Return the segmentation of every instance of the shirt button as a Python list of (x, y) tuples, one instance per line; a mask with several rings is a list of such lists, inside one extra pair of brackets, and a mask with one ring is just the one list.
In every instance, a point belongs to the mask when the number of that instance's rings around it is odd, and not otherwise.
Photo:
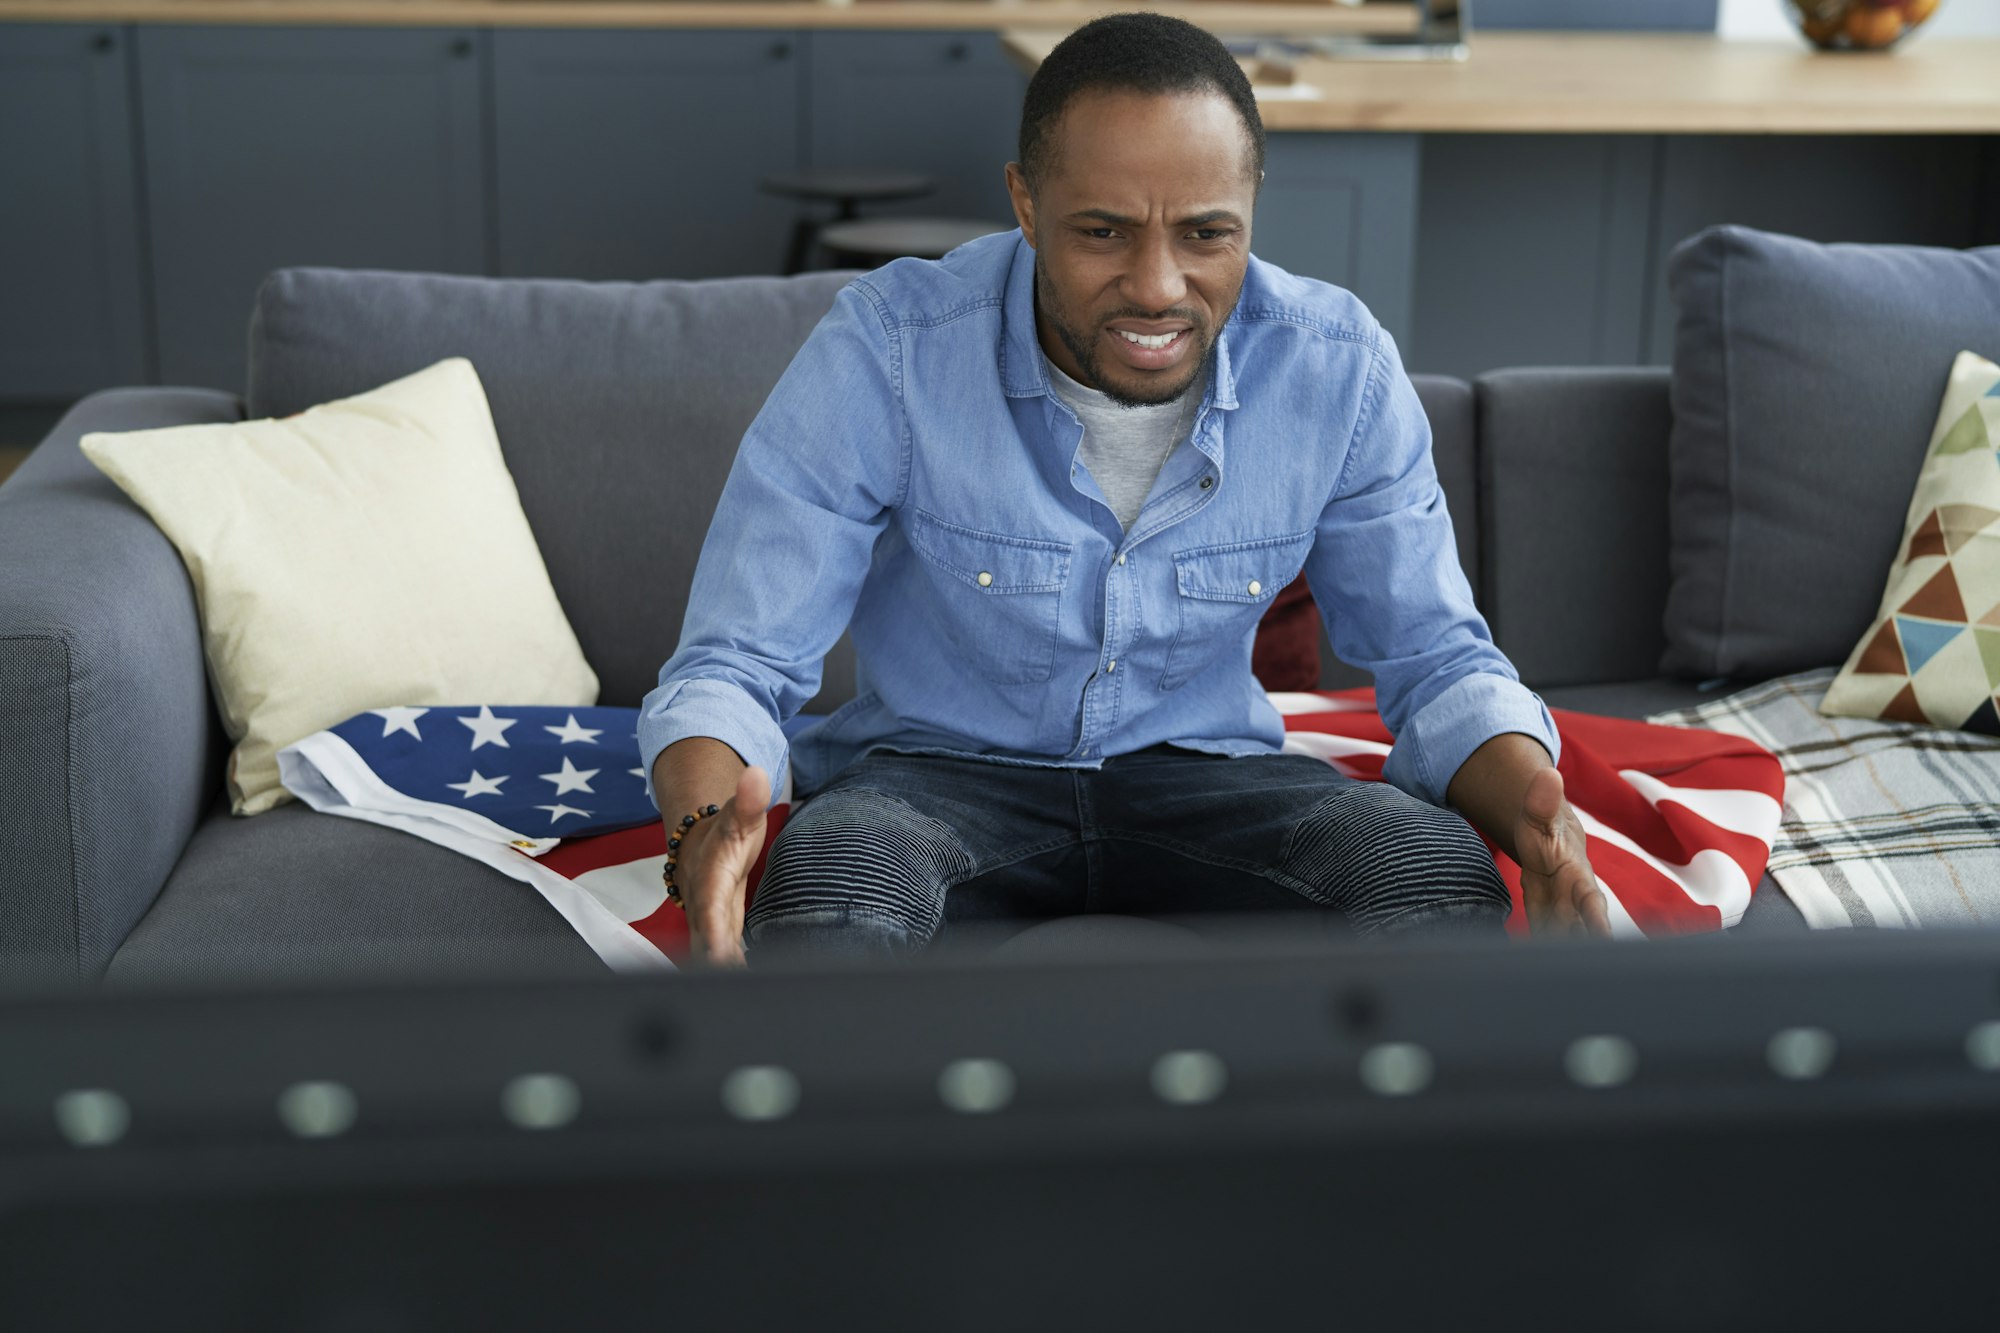
[(1251, 580), (1248, 585), (1248, 593), (1253, 596), (1261, 594), (1261, 583), (1256, 580)]
[(990, 586), (993, 580), (990, 572), (981, 571), (977, 576), (977, 581), (980, 586), (985, 587)]
[(1116, 558), (1116, 564), (1123, 567), (1126, 563), (1126, 555), (1123, 553), (1119, 553)]
[(1213, 483), (1213, 477), (1203, 477), (1200, 482), (1200, 488), (1204, 490), (1209, 489)]
[(1107, 672), (1115, 672), (1117, 664), (1116, 659), (1110, 659), (1106, 667)]

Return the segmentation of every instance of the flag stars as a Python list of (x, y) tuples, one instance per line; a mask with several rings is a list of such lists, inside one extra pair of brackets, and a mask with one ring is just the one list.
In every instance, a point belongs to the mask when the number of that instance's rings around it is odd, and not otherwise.
[(552, 825), (565, 815), (577, 815), (589, 818), (591, 811), (570, 807), (562, 803), (558, 803), (554, 805), (536, 805), (535, 809), (550, 811)]
[(461, 717), (457, 719), (473, 731), (471, 749), (475, 751), (482, 746), (490, 743), (506, 748), (511, 748), (504, 734), (506, 730), (516, 724), (517, 719), (503, 719), (495, 717), (489, 706), (482, 705), (477, 717)]
[(562, 744), (577, 743), (594, 743), (597, 737), (602, 734), (602, 729), (591, 729), (580, 726), (572, 712), (563, 726), (545, 726), (544, 730), (560, 738)]
[(384, 728), (381, 734), (384, 739), (398, 732), (405, 732), (419, 741), (423, 739), (416, 725), (416, 720), (430, 710), (426, 707), (393, 706), (385, 709), (370, 709), (369, 712), (384, 719)]
[(595, 794), (588, 781), (602, 770), (577, 770), (568, 758), (564, 757), (561, 772), (540, 774), (544, 780), (555, 783), (557, 796), (573, 791), (579, 791)]
[(464, 799), (486, 794), (501, 795), (500, 785), (507, 780), (508, 774), (489, 778), (481, 775), (475, 768), (467, 782), (445, 784), (449, 788), (461, 791)]

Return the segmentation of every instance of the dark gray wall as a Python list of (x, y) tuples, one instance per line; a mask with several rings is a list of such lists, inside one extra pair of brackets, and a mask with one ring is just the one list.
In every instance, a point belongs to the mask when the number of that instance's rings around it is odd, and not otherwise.
[(505, 275), (610, 279), (693, 278), (779, 271), (792, 215), (789, 203), (757, 191), (762, 175), (791, 168), (801, 155), (801, 34), (789, 31), (578, 30), (504, 29), (493, 33), (498, 271)]
[(1499, 365), (1632, 364), (1640, 358), (1645, 326), (1657, 141), (1647, 136), (1437, 135), (1424, 140), (1415, 283), (1416, 357), (1422, 369), (1468, 378)]
[[(807, 166), (891, 166), (931, 172), (942, 189), (907, 209), (1008, 220), (998, 166), (1012, 156), (1023, 77), (1003, 60), (993, 34), (609, 31), (0, 24), (0, 404), (39, 411), (105, 385), (162, 380), (239, 389), (250, 297), (268, 269), (310, 264), (631, 279), (776, 271), (795, 207), (756, 188), (762, 175)], [(1354, 288), (1400, 339), (1409, 368), (1469, 377), (1504, 365), (1661, 363), (1672, 343), (1663, 265), (1674, 243), (1711, 222), (1738, 222), (1828, 240), (2000, 243), (2000, 139), (1963, 137), (1389, 135), (1276, 133), (1254, 244), (1267, 259)]]
[(1282, 133), (1269, 136), (1265, 182), (1258, 199), (1252, 244), (1259, 256), (1292, 271), (1344, 286), (1355, 292), (1400, 343), (1409, 341), (1412, 321), (1420, 140), (1415, 135), (1366, 133)]
[(1667, 257), (1680, 241), (1711, 224), (1738, 223), (1822, 241), (1895, 242), (1957, 246), (1980, 244), (1982, 199), (1993, 196), (1996, 141), (1967, 136), (1605, 136), (1439, 135), (1424, 140), (1416, 245), (1413, 369), (1468, 378), (1508, 366), (1666, 364), (1671, 360), (1674, 311), (1666, 286)]
[(869, 168), (914, 171), (934, 177), (938, 192), (906, 203), (873, 207), (870, 212), (942, 215), (990, 220), (1000, 227), (1012, 226), (1012, 210), (1003, 182), (1003, 164), (1013, 159), (1026, 78), (1003, 53), (997, 33), (938, 32), (815, 32), (809, 34), (807, 157), (812, 168)]
[(1981, 155), (1983, 187), (1979, 221), (1975, 229), (1976, 243), (1980, 245), (2000, 245), (2000, 138), (1990, 138), (1985, 141)]
[(136, 162), (133, 153), (130, 84), (132, 72), (125, 33), (114, 25), (0, 25), (0, 399), (54, 399), (107, 385), (149, 380), (153, 371), (145, 329), (146, 303), (140, 256)]
[(301, 264), (481, 272), (488, 268), (480, 34), (473, 29), (245, 27), (139, 26), (139, 81), (160, 378), (169, 383), (238, 389), (244, 384), (247, 319), (258, 282), (274, 267)]

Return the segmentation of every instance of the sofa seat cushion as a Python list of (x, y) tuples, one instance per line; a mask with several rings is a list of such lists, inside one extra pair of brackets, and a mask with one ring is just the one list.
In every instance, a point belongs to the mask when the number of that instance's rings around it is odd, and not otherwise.
[(271, 979), (434, 977), (445, 975), (603, 973), (603, 965), (562, 917), (532, 888), (470, 858), (402, 832), (357, 820), (330, 818), (295, 802), (250, 819), (232, 817), (220, 801), (196, 830), (160, 894), (112, 960), (108, 981)]
[(1651, 678), (1593, 684), (1541, 688), (1536, 691), (1549, 707), (1597, 715), (1642, 720), (1651, 715), (1671, 710), (1692, 707), (1722, 696), (1737, 686), (1727, 683), (1709, 686), (1670, 677)]

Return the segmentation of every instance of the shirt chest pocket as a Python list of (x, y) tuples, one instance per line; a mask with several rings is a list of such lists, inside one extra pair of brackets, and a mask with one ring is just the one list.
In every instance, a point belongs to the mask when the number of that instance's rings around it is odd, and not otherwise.
[(1311, 530), (1282, 537), (1193, 548), (1173, 554), (1178, 620), (1161, 679), (1162, 690), (1174, 690), (1224, 655), (1245, 645), (1277, 592), (1297, 576), (1315, 537)]
[(995, 534), (951, 524), (913, 508), (907, 532), (911, 545), (930, 570), (937, 596), (932, 606), (939, 631), (983, 677), (1001, 684), (1045, 683), (1051, 678), (1060, 629), (1062, 599), (1069, 577), (1072, 548), (1067, 544)]

